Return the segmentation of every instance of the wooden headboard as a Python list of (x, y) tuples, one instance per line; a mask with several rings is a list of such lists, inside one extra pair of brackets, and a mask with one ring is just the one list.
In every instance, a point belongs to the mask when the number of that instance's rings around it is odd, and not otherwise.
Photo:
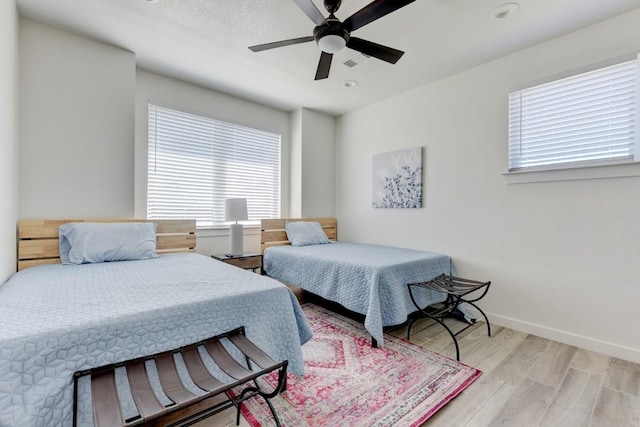
[(157, 220), (135, 219), (56, 219), (54, 220), (23, 220), (19, 222), (18, 231), (18, 271), (37, 265), (55, 264), (60, 262), (59, 254), (58, 227), (63, 224), (71, 222), (152, 222), (158, 224), (156, 239), (157, 243), (157, 250), (158, 254), (181, 252), (195, 252), (196, 240), (196, 220)]
[(285, 229), (285, 221), (311, 221), (320, 223), (329, 240), (337, 241), (337, 220), (334, 218), (282, 218), (278, 219), (261, 219), (261, 242), (260, 249), (262, 254), (265, 249), (272, 246), (289, 245), (289, 243)]

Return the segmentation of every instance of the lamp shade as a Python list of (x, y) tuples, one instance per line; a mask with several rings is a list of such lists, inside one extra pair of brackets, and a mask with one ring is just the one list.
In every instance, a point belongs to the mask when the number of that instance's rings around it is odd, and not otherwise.
[(247, 203), (247, 199), (243, 198), (232, 198), (228, 199), (225, 199), (225, 221), (239, 221), (248, 220)]

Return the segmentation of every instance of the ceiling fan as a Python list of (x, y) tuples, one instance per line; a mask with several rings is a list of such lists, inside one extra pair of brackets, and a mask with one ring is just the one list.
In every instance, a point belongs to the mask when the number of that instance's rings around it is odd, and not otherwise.
[(313, 41), (315, 40), (322, 52), (314, 80), (326, 79), (329, 74), (333, 54), (346, 47), (390, 63), (395, 64), (405, 52), (352, 36), (351, 32), (360, 28), (415, 1), (416, 0), (375, 0), (342, 22), (333, 15), (341, 6), (341, 0), (324, 0), (325, 9), (330, 13), (326, 19), (311, 0), (293, 0), (298, 6), (316, 25), (313, 31), (313, 36), (303, 37), (262, 44), (248, 47), (254, 52), (258, 52), (270, 49)]

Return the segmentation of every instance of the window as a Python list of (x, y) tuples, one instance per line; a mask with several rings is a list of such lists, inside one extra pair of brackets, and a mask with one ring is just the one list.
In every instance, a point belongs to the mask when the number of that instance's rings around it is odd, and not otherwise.
[(262, 218), (276, 218), (280, 216), (280, 157), (281, 135), (271, 133), (167, 108), (149, 104), (147, 217), (151, 219), (196, 219), (198, 227), (221, 225), (224, 221), (224, 211), (225, 199), (238, 197), (247, 198), (249, 221), (257, 221)]
[(623, 163), (637, 160), (637, 135), (636, 128), (638, 113), (638, 59), (628, 61), (510, 93), (509, 98), (509, 171), (530, 170)]

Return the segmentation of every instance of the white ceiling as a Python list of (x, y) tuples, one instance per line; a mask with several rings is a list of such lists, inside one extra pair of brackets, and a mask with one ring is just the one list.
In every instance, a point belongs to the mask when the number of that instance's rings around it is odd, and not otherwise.
[[(253, 53), (247, 46), (312, 35), (314, 24), (291, 0), (160, 0), (156, 3), (145, 0), (16, 0), (21, 15), (124, 48), (135, 53), (140, 67), (286, 110), (306, 107), (338, 115), (419, 87), (441, 78), (640, 7), (640, 0), (420, 0), (353, 32), (355, 36), (405, 51), (404, 55), (395, 66), (372, 58), (366, 59), (349, 48), (335, 54), (329, 79), (313, 81), (320, 53), (313, 42)], [(366, 5), (371, 0), (344, 0), (336, 16), (343, 20)], [(494, 19), (493, 10), (508, 1), (518, 1), (519, 12), (505, 20)], [(342, 63), (352, 58), (361, 63), (352, 69)], [(351, 89), (344, 86), (345, 80), (355, 80), (360, 83)], [(317, 7), (324, 12), (322, 0), (314, 0)]]

